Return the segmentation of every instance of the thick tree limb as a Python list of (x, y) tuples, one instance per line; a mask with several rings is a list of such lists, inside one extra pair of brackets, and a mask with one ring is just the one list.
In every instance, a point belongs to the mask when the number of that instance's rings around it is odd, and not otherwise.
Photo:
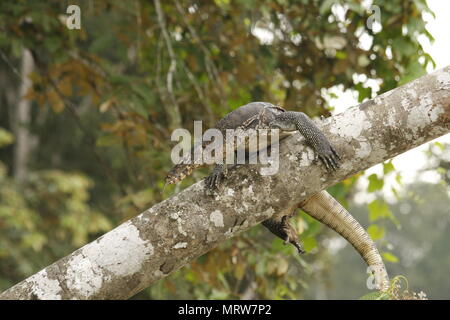
[(268, 218), (274, 213), (289, 212), (301, 202), (317, 192), (365, 169), (449, 132), (450, 128), (450, 66), (382, 95), (376, 98), (323, 121), (319, 125), (343, 158), (341, 169), (329, 175), (322, 166), (313, 162), (314, 155), (311, 149), (305, 146), (300, 135), (296, 134), (284, 140), (280, 147), (280, 169), (277, 175), (261, 177), (256, 166), (242, 166), (230, 172), (228, 179), (216, 197), (204, 196), (202, 180), (176, 195), (156, 205), (89, 244), (2, 293), (0, 299), (119, 299), (128, 298), (191, 261), (237, 233), (246, 230)]

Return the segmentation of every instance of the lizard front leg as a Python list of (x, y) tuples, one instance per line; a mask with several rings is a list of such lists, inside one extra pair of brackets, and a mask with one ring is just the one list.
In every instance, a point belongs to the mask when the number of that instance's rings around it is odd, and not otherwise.
[(263, 227), (264, 226), (272, 233), (283, 240), (285, 244), (290, 243), (296, 247), (297, 251), (301, 254), (305, 253), (303, 246), (298, 239), (297, 232), (289, 222), (289, 217), (290, 216), (286, 215), (281, 217), (273, 217), (266, 220), (262, 222)]
[(268, 126), (272, 128), (277, 128), (286, 131), (294, 131), (298, 130), (305, 138), (306, 142), (314, 149), (318, 157), (324, 164), (328, 171), (338, 170), (340, 157), (331, 145), (326, 137), (311, 119), (305, 114), (301, 112), (296, 112), (288, 111), (278, 114), (275, 118)]

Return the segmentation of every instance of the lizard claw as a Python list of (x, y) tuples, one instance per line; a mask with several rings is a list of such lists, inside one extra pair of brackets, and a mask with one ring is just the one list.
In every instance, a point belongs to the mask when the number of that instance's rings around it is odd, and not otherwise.
[(306, 253), (306, 252), (303, 247), (303, 245), (298, 241), (294, 240), (290, 243), (293, 244), (295, 246), (299, 254), (303, 254)]
[(266, 227), (272, 233), (283, 240), (285, 245), (292, 244), (297, 250), (299, 254), (306, 253), (300, 241), (297, 240), (298, 236), (296, 230), (290, 225), (289, 220), (289, 216), (285, 215), (279, 220), (276, 218), (270, 218), (262, 222), (262, 225)]
[(290, 225), (288, 220), (288, 216), (284, 216), (282, 219), (282, 223), (283, 227), (282, 228), (285, 235), (284, 242), (285, 245), (290, 243), (291, 244), (296, 248), (299, 254), (303, 254), (306, 252), (303, 247), (303, 246), (300, 241), (297, 240), (297, 235), (295, 229)]
[(289, 235), (285, 240), (284, 243), (286, 245), (288, 244), (292, 244), (297, 250), (299, 254), (303, 254), (307, 251), (305, 251), (303, 245), (298, 240), (294, 239), (290, 239)]
[(224, 174), (221, 168), (216, 167), (213, 171), (205, 180), (205, 186), (207, 190), (211, 191), (219, 189), (221, 183), (224, 179)]
[(329, 172), (336, 171), (339, 167), (339, 160), (341, 159), (337, 152), (330, 146), (326, 149), (328, 150), (323, 150), (319, 152), (318, 151), (318, 156), (325, 166)]

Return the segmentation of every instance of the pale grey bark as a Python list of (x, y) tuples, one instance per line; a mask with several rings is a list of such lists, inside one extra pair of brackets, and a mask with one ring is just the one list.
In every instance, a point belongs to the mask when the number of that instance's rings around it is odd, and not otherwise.
[(168, 199), (157, 204), (94, 241), (0, 294), (0, 299), (121, 299), (128, 298), (191, 261), (225, 240), (261, 222), (275, 213), (289, 212), (301, 202), (315, 193), (376, 164), (382, 162), (450, 131), (450, 67), (437, 71), (318, 123), (342, 158), (342, 166), (336, 173), (328, 174), (322, 165), (313, 162), (314, 155), (311, 149), (305, 146), (302, 137), (296, 134), (283, 141), (280, 147), (280, 172), (275, 176), (260, 176), (257, 166), (242, 166), (229, 172), (229, 177), (218, 194), (213, 197), (204, 195), (202, 180)]

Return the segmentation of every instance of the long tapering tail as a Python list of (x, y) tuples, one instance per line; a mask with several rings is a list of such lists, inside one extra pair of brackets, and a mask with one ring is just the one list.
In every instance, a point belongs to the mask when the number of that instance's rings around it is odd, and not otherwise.
[(359, 253), (370, 268), (375, 277), (376, 284), (381, 291), (386, 291), (389, 286), (389, 278), (384, 264), (375, 244), (363, 227), (353, 217), (345, 208), (326, 191), (322, 191), (315, 194), (310, 198), (299, 205), (307, 214), (331, 228), (347, 240)]
[(195, 157), (202, 156), (203, 148), (202, 144), (198, 144), (193, 146), (189, 152), (184, 156), (178, 164), (174, 165), (167, 175), (165, 179), (165, 185), (168, 185), (176, 183), (182, 180), (188, 176), (191, 175), (194, 170), (201, 167), (205, 165), (205, 163), (200, 161), (196, 164)]

